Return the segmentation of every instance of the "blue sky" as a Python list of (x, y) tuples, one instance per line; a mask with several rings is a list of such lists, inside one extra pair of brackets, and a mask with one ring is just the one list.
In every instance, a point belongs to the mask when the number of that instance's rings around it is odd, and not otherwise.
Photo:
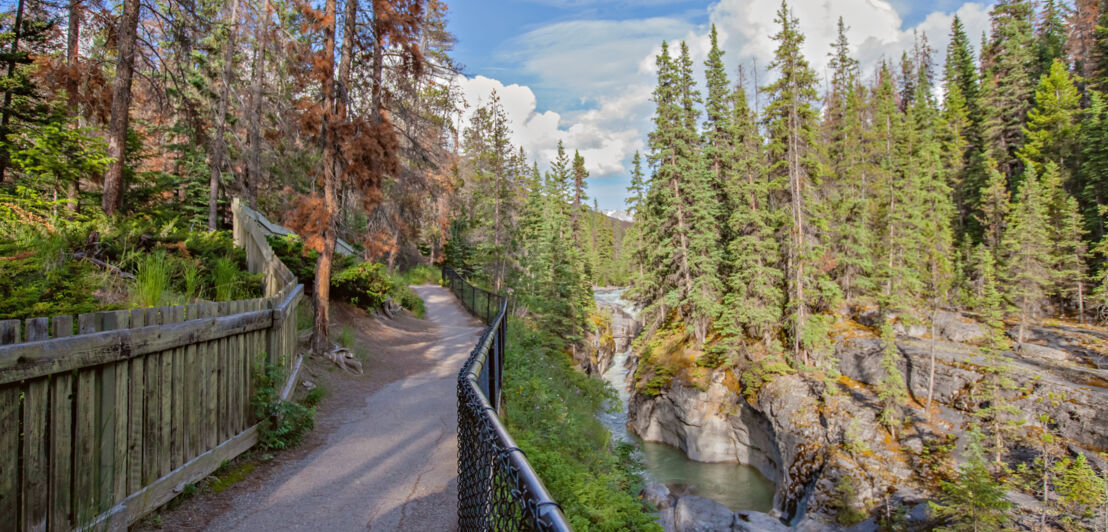
[[(740, 63), (748, 74), (757, 62), (761, 85), (772, 74), (765, 71), (774, 47), (769, 37), (776, 29), (771, 22), (780, 0), (669, 1), (665, 0), (451, 0), (449, 29), (459, 38), (454, 57), (465, 67), (462, 90), (471, 105), (477, 105), (494, 89), (511, 118), (516, 142), (545, 167), (558, 140), (563, 140), (569, 150), (580, 149), (591, 171), (590, 192), (603, 209), (622, 208), (631, 157), (635, 150), (643, 150), (653, 108), (648, 99), (653, 86), (653, 59), (662, 40), (689, 42), (695, 61), (702, 63), (707, 50), (707, 31), (711, 22), (717, 25), (733, 83)], [(870, 68), (882, 58), (896, 58), (913, 43), (914, 30), (925, 33), (943, 57), (952, 13), (958, 12), (972, 37), (986, 29), (988, 2), (884, 0), (794, 0), (790, 2), (808, 39), (804, 53), (822, 75), (837, 16), (843, 16), (851, 30), (848, 34), (864, 67)]]

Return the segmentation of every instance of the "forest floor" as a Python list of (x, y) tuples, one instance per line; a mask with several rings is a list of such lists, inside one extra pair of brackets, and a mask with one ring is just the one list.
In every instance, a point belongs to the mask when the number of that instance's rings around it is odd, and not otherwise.
[(223, 477), (244, 477), (224, 489), (211, 489), (218, 482), (208, 482), (191, 498), (142, 521), (138, 529), (185, 530), (454, 530), (457, 519), (456, 375), (481, 334), (481, 325), (461, 308), (447, 288), (420, 285), (414, 289), (427, 304), (427, 319), (421, 320), (404, 313), (393, 320), (372, 317), (350, 304), (333, 305), (332, 337), (348, 330), (354, 335), (352, 350), (361, 356), (366, 372), (360, 377), (338, 370), (328, 362), (312, 359), (300, 377), (327, 390), (316, 414), (316, 426), (298, 449), (266, 455), (253, 450), (224, 468)]

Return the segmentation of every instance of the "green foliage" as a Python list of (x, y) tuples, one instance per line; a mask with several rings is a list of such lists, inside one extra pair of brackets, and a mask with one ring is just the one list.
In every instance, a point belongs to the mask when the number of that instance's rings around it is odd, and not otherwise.
[(406, 286), (439, 284), (442, 278), (441, 269), (432, 265), (424, 265), (420, 264), (400, 273), (397, 277), (395, 282), (399, 285)]
[(34, 183), (52, 187), (57, 190), (81, 179), (101, 174), (112, 160), (106, 154), (106, 142), (90, 128), (74, 127), (77, 117), (66, 116), (64, 110), (58, 108), (48, 121), (37, 127), (22, 129), (11, 139), (17, 147), (11, 154), (12, 159), (29, 178), (25, 183)]
[(251, 401), (256, 417), (262, 421), (259, 430), (259, 443), (263, 449), (289, 449), (299, 446), (305, 435), (314, 428), (314, 419), (315, 409), (314, 405), (307, 406), (291, 401), (280, 401), (280, 388), (284, 381), (283, 372), (277, 366), (267, 364), (263, 354), (255, 363), (253, 376), (255, 391)]
[(391, 292), (400, 305), (411, 312), (417, 317), (423, 319), (426, 315), (426, 307), (424, 301), (412, 290), (405, 284), (401, 284), (394, 282)]
[(796, 372), (781, 356), (770, 356), (754, 363), (742, 373), (743, 394), (750, 404), (756, 404), (757, 396), (762, 386), (774, 380), (779, 376), (792, 374)]
[(301, 402), (305, 406), (312, 409), (318, 406), (326, 396), (326, 390), (321, 386), (317, 385), (316, 387), (311, 389), (305, 396)]
[(1008, 512), (1011, 504), (1006, 498), (1006, 488), (1002, 482), (994, 478), (987, 466), (982, 443), (983, 435), (974, 428), (969, 434), (971, 440), (966, 452), (967, 463), (960, 467), (957, 479), (951, 482), (945, 481), (941, 483), (941, 495), (939, 501), (930, 503), (936, 515), (945, 521), (945, 526), (940, 530), (953, 531), (1001, 531), (1009, 521)]
[(613, 442), (610, 432), (594, 417), (597, 411), (615, 404), (616, 393), (602, 380), (590, 378), (572, 367), (570, 359), (562, 350), (563, 340), (520, 319), (509, 320), (505, 372), (506, 421), (512, 435), (563, 510), (574, 530), (661, 530), (636, 496), (642, 487), (639, 465), (630, 446)]
[(335, 296), (368, 310), (373, 311), (381, 307), (385, 302), (392, 291), (393, 285), (383, 264), (366, 262), (345, 269), (332, 276), (331, 281), (332, 292)]
[(1091, 517), (1096, 509), (1105, 503), (1105, 479), (1100, 478), (1087, 462), (1085, 455), (1079, 453), (1075, 459), (1065, 457), (1054, 465), (1053, 471), (1056, 477), (1054, 483), (1055, 489), (1061, 498), (1060, 502), (1065, 511), (1072, 515), (1080, 518)]
[(157, 252), (147, 256), (139, 264), (135, 282), (135, 290), (133, 297), (136, 306), (143, 307), (156, 307), (160, 305), (170, 284), (170, 267), (164, 252)]
[(353, 331), (348, 327), (344, 326), (337, 340), (339, 345), (348, 349), (354, 347), (354, 335)]
[(838, 510), (838, 515), (835, 517), (838, 523), (845, 526), (851, 526), (864, 521), (867, 517), (866, 511), (858, 507), (863, 503), (859, 499), (852, 477), (847, 474), (843, 474), (835, 488), (836, 495), (839, 497), (836, 503)]
[[(283, 236), (267, 236), (267, 240), (276, 255), (306, 288), (314, 287), (315, 274), (319, 252), (305, 247), (304, 242), (297, 234), (290, 234)], [(356, 265), (356, 258), (336, 253), (333, 259), (332, 272), (340, 272)]]

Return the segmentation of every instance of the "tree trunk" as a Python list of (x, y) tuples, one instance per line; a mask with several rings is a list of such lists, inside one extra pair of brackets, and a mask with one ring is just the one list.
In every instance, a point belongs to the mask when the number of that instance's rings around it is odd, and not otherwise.
[(108, 148), (107, 155), (113, 159), (105, 175), (102, 202), (102, 208), (107, 216), (113, 216), (121, 209), (125, 186), (123, 172), (125, 167), (126, 143), (129, 124), (129, 112), (137, 35), (137, 27), (141, 5), (139, 0), (123, 0), (123, 11), (117, 35), (118, 43), (118, 60), (116, 76), (112, 86), (112, 101), (108, 135)]
[(237, 31), (237, 21), (239, 1), (235, 0), (232, 4), (227, 37), (226, 48), (221, 78), (219, 98), (215, 120), (215, 134), (210, 138), (211, 152), (211, 161), (209, 191), (208, 231), (213, 231), (217, 229), (218, 200), (222, 171), (224, 164), (226, 144), (226, 119), (230, 95), (230, 78), (234, 56)]
[(321, 60), (323, 72), (321, 79), (323, 102), (323, 132), (322, 136), (323, 148), (323, 209), (320, 213), (323, 230), (323, 248), (318, 256), (313, 299), (315, 314), (315, 324), (311, 340), (311, 351), (316, 354), (322, 354), (330, 351), (329, 332), (329, 299), (330, 277), (336, 236), (334, 220), (337, 212), (337, 193), (338, 177), (336, 173), (337, 150), (333, 139), (335, 126), (338, 122), (338, 108), (335, 96), (334, 85), (335, 66), (334, 62), (336, 19), (336, 0), (326, 0), (324, 19), (324, 47)]
[(931, 316), (930, 362), (927, 401), (926, 405), (927, 419), (930, 423), (932, 414), (931, 409), (933, 396), (935, 373), (936, 366), (935, 345), (936, 329), (935, 320), (937, 312), (937, 306), (933, 306)]
[[(13, 28), (13, 39), (10, 51), (11, 57), (8, 62), (7, 77), (9, 80), (13, 77), (16, 65), (15, 57), (18, 52), (18, 47), (22, 26), (22, 19), (24, 11), (24, 0), (19, 0), (17, 5), (16, 16)], [(4, 95), (2, 115), (0, 118), (0, 138), (6, 138), (10, 119), (9, 109), (12, 101), (12, 95), (10, 91), (6, 91)], [(10, 155), (6, 148), (0, 151), (0, 184), (6, 181), (6, 170), (10, 160)]]
[(265, 66), (265, 56), (268, 45), (269, 24), (271, 15), (271, 5), (270, 0), (264, 0), (262, 15), (257, 24), (257, 34), (252, 67), (252, 82), (250, 95), (248, 121), (247, 164), (247, 194), (249, 203), (252, 208), (257, 208), (257, 196), (261, 181), (261, 149), (262, 139), (260, 131), (260, 119), (262, 100), (263, 73)]
[[(75, 127), (79, 127), (80, 119), (78, 96), (79, 89), (78, 60), (78, 53), (81, 15), (82, 11), (81, 0), (72, 0), (69, 7), (66, 60), (67, 68), (66, 88), (67, 96), (67, 105), (71, 114), (75, 120)], [(79, 175), (67, 184), (67, 209), (70, 214), (75, 214), (80, 212), (79, 199)]]

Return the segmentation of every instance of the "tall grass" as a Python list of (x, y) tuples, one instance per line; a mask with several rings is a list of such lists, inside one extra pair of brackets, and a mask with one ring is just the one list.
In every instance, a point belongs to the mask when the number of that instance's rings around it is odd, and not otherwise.
[(190, 261), (184, 261), (182, 268), (182, 280), (184, 284), (184, 294), (186, 298), (190, 300), (199, 297), (199, 292), (201, 284), (201, 272), (196, 262)]
[(228, 258), (220, 258), (215, 261), (212, 271), (212, 276), (216, 301), (230, 301), (233, 297), (236, 291), (236, 284), (238, 273), (238, 267), (232, 259)]
[(155, 307), (160, 304), (170, 284), (171, 267), (164, 252), (161, 251), (148, 255), (139, 262), (135, 282), (135, 291), (133, 295), (134, 302), (141, 307)]
[(441, 272), (439, 268), (431, 265), (418, 265), (408, 270), (396, 275), (397, 282), (405, 286), (433, 284), (438, 284), (441, 279)]

